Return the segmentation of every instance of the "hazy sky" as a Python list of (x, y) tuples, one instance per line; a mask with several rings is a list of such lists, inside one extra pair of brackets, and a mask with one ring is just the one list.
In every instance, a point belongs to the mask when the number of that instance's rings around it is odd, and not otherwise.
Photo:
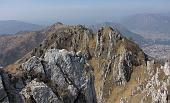
[(57, 21), (59, 21), (70, 24), (81, 23), (93, 23), (105, 21), (112, 21), (117, 20), (122, 17), (137, 13), (144, 13), (146, 12), (151, 13), (170, 12), (170, 0), (0, 0), (0, 20), (20, 20), (34, 23), (38, 23), (42, 24), (51, 23)]

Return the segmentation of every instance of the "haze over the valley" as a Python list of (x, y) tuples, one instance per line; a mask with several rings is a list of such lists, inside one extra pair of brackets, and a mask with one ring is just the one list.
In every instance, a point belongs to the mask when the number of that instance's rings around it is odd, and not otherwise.
[(69, 0), (17, 0), (0, 0), (0, 20), (16, 20), (37, 24), (50, 24), (55, 22), (58, 21), (68, 24), (91, 24), (108, 21), (120, 21), (122, 17), (123, 18), (129, 15), (132, 15), (138, 13), (166, 13), (170, 12), (170, 1), (168, 0), (129, 0), (106, 0), (108, 1), (100, 0)]
[[(170, 57), (169, 51), (170, 49), (170, 29), (169, 31), (170, 23), (170, 0), (130, 0), (132, 1), (126, 0), (106, 0), (108, 1), (100, 0), (83, 0), (85, 1), (80, 0), (76, 0), (72, 1), (68, 0), (52, 0), (54, 1), (48, 0), (0, 0), (0, 35), (9, 34), (23, 34), (25, 35), (24, 31), (38, 31), (43, 29), (48, 26), (57, 22), (61, 22), (65, 24), (74, 25), (80, 24), (85, 25), (93, 29), (98, 29), (102, 26), (108, 26), (115, 27), (123, 34), (127, 37), (132, 39), (141, 46), (142, 46), (146, 53), (154, 57), (158, 58), (163, 57), (163, 58)], [(1, 43), (4, 38), (0, 36), (0, 40), (1, 45), (5, 43)], [(9, 38), (13, 38), (10, 35)]]

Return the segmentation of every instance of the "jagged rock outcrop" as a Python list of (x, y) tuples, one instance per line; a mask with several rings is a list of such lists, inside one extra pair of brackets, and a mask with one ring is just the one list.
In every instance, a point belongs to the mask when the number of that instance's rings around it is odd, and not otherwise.
[[(89, 68), (87, 63), (86, 65), (85, 58), (79, 53), (69, 52), (63, 49), (64, 50), (51, 49), (46, 52), (43, 60), (35, 56), (31, 58), (25, 63), (22, 64), (22, 68), (28, 73), (28, 75), (34, 78), (40, 79), (42, 81), (47, 82), (47, 84), (54, 92), (56, 97), (57, 95), (59, 99), (59, 100), (64, 103), (94, 103), (96, 102), (95, 98), (95, 90), (93, 85), (94, 83), (94, 78), (90, 66)], [(35, 97), (36, 102), (41, 103), (43, 102), (37, 100)], [(49, 102), (50, 101), (46, 101), (45, 103)], [(31, 88), (34, 88), (34, 84), (33, 87)], [(40, 95), (43, 95), (43, 91), (42, 94)]]
[(24, 102), (26, 103), (30, 103), (34, 102), (39, 103), (62, 103), (58, 98), (49, 87), (42, 82), (37, 82), (34, 80), (32, 81), (28, 84), (26, 86), (21, 92), (21, 93), (23, 96)]
[(22, 64), (22, 67), (25, 72), (29, 73), (32, 77), (37, 76), (45, 77), (45, 73), (44, 68), (41, 62), (43, 61), (39, 58), (35, 56), (34, 56), (31, 58), (26, 62)]
[(2, 78), (0, 74), (0, 102), (5, 103), (9, 103), (8, 97), (4, 87), (3, 84)]
[[(76, 53), (72, 51), (73, 52), (69, 52), (66, 50), (51, 49), (46, 52), (44, 57), (42, 58), (41, 58), (34, 56), (21, 65), (20, 69), (22, 69), (22, 72), (17, 75), (11, 75), (7, 73), (3, 73), (4, 84), (1, 87), (5, 86), (5, 91), (2, 87), (2, 90), (3, 96), (9, 97), (9, 102), (12, 103), (66, 103), (96, 103), (96, 97), (94, 85), (94, 77), (92, 69), (88, 63), (87, 63), (85, 58), (81, 53), (80, 51)], [(9, 94), (3, 94), (7, 92)]]
[(167, 79), (168, 81), (168, 79), (165, 74), (162, 74), (163, 72), (160, 67), (158, 68), (157, 66), (157, 69), (154, 65), (155, 63), (154, 61), (150, 61), (149, 63), (149, 60), (147, 64), (149, 65), (149, 66), (147, 70), (148, 75), (150, 76), (145, 86), (146, 86), (142, 92), (143, 96), (141, 100), (141, 102), (147, 102), (158, 103), (156, 102), (163, 103), (168, 103), (168, 89), (169, 85)]
[[(33, 55), (46, 58), (56, 54), (47, 53), (51, 55), (49, 55), (45, 54), (44, 52), (51, 48), (68, 49), (66, 50), (75, 51), (81, 51), (83, 52), (77, 54), (82, 54), (83, 57), (87, 59), (86, 61), (94, 70), (95, 75), (99, 74), (96, 78), (95, 82), (96, 94), (98, 98), (98, 101), (105, 102), (109, 95), (111, 95), (112, 87), (115, 85), (124, 85), (130, 80), (133, 69), (132, 66), (144, 65), (145, 63), (145, 55), (142, 51), (137, 45), (125, 38), (115, 29), (113, 29), (109, 27), (101, 28), (98, 32), (97, 34), (93, 34), (92, 31), (91, 31), (84, 27), (79, 25), (80, 26), (75, 26), (67, 28), (62, 29), (53, 34), (47, 39), (43, 42), (41, 47), (37, 48), (37, 50), (32, 52), (32, 56)], [(99, 66), (94, 65), (92, 64), (99, 63)], [(49, 61), (54, 63), (53, 59)], [(98, 81), (100, 81), (100, 84), (97, 84)]]
[(7, 94), (8, 100), (9, 98), (9, 103), (23, 103), (23, 101), (21, 95), (19, 93), (24, 86), (22, 79), (21, 81), (22, 78), (14, 76), (11, 74), (5, 72), (1, 72), (3, 73), (1, 74), (4, 88)]
[[(146, 90), (149, 94), (149, 91), (155, 90), (156, 92), (152, 95), (151, 93), (147, 98), (147, 100), (143, 100), (146, 103), (150, 103), (150, 101), (156, 101), (151, 97), (156, 97), (155, 94), (161, 94), (156, 91), (162, 83), (166, 81), (166, 84), (170, 83), (168, 77), (163, 75), (162, 69), (160, 69), (160, 64), (156, 61), (151, 60), (136, 44), (126, 38), (118, 31), (114, 28), (107, 27), (103, 27), (96, 33), (83, 26), (79, 25), (77, 26), (71, 26), (63, 27), (52, 32), (48, 36), (38, 47), (34, 49), (27, 55), (15, 63), (16, 67), (16, 73), (11, 74), (9, 67), (7, 71), (12, 76), (9, 78), (10, 82), (6, 82), (5, 86), (10, 87), (6, 85), (8, 83), (13, 85), (6, 90), (14, 89), (16, 94), (23, 99), (21, 103), (26, 101), (33, 102), (40, 102), (43, 100), (49, 101), (56, 100), (62, 103), (109, 103), (116, 102), (114, 103), (124, 102), (137, 103), (143, 101), (141, 100), (144, 96)], [(44, 92), (48, 92), (47, 98), (40, 99), (35, 96), (44, 97), (43, 90), (37, 91), (41, 88), (45, 88)], [(162, 99), (162, 94), (158, 97), (159, 99), (161, 95), (161, 101), (165, 101), (165, 97), (167, 97), (168, 86), (167, 87), (166, 94)], [(13, 94), (9, 90), (8, 94), (9, 100), (12, 100), (10, 96)], [(149, 81), (152, 81), (153, 86), (146, 86), (149, 85)], [(158, 68), (159, 74), (155, 68)], [(19, 87), (21, 89), (15, 89)], [(20, 101), (20, 98), (16, 99)]]
[(164, 71), (165, 75), (170, 75), (170, 62), (165, 62), (165, 64), (163, 68), (162, 68)]
[(132, 54), (133, 53), (129, 52), (121, 55), (120, 56), (117, 66), (115, 63), (114, 67), (117, 68), (118, 71), (115, 73), (115, 81), (120, 85), (124, 84), (124, 86), (126, 82), (130, 80), (130, 78), (132, 71), (132, 66), (131, 61), (132, 57), (131, 59), (132, 55)]

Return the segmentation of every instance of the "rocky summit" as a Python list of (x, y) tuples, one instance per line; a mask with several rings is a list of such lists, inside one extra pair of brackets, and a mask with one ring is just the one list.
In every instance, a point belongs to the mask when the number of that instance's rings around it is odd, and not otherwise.
[(66, 26), (59, 28), (54, 28), (48, 29), (51, 31), (40, 45), (32, 50), (32, 51), (11, 65), (1, 70), (0, 79), (0, 102), (5, 103), (168, 103), (169, 98), (170, 84), (169, 70), (170, 64), (168, 63), (162, 64), (146, 55), (139, 47), (139, 46), (132, 41), (124, 37), (116, 28), (106, 27), (100, 28), (97, 33), (81, 25), (75, 26)]

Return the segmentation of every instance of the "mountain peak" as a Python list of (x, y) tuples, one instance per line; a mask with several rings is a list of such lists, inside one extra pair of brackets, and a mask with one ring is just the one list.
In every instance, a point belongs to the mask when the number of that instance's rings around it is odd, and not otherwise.
[[(107, 103), (127, 101), (137, 102), (142, 101), (144, 102), (155, 101), (155, 97), (160, 99), (157, 101), (165, 101), (165, 98), (159, 98), (159, 97), (167, 97), (167, 94), (159, 94), (158, 88), (167, 93), (167, 86), (163, 87), (168, 82), (163, 83), (160, 74), (164, 73), (163, 69), (167, 68), (167, 64), (162, 70), (159, 63), (152, 59), (147, 59), (149, 58), (139, 47), (139, 46), (132, 41), (126, 38), (116, 29), (109, 27), (103, 27), (95, 33), (86, 27), (81, 25), (77, 25), (75, 26), (63, 26), (59, 28), (45, 29), (45, 33), (46, 37), (43, 42), (29, 53), (15, 63), (7, 67), (4, 72), (1, 73), (2, 78), (0, 81), (4, 81), (4, 84), (1, 83), (3, 88), (8, 88), (4, 91), (4, 95), (8, 101), (14, 100), (17, 102), (23, 101), (27, 101), (42, 102), (42, 101), (49, 102), (56, 101), (60, 103), (93, 103), (102, 102)], [(136, 96), (139, 96), (137, 101)], [(152, 95), (152, 91), (155, 91)], [(147, 94), (143, 94), (144, 91)], [(147, 99), (143, 99), (144, 96)], [(165, 79), (168, 81), (169, 79)], [(154, 78), (156, 79), (149, 79)]]

